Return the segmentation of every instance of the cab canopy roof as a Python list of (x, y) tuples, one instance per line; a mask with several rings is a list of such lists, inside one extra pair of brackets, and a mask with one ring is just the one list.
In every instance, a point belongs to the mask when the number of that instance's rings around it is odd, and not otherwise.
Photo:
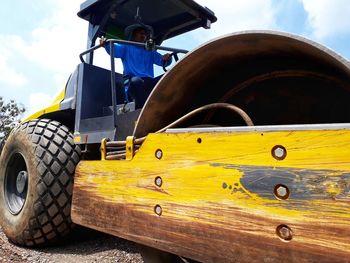
[(100, 35), (104, 34), (108, 34), (115, 37), (126, 38), (123, 34), (125, 28), (130, 25), (140, 21), (145, 24), (153, 27), (154, 33), (153, 38), (159, 43), (166, 39), (170, 38), (201, 27), (209, 28), (211, 23), (215, 22), (217, 19), (211, 10), (198, 4), (194, 1), (190, 0), (86, 0), (81, 6), (78, 16), (88, 21), (93, 25), (100, 27)]

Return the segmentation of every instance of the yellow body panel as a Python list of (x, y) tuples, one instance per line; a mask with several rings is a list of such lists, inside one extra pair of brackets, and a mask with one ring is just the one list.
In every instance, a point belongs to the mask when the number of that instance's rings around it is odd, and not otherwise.
[(64, 99), (65, 93), (65, 89), (63, 89), (57, 96), (51, 104), (51, 105), (43, 109), (38, 111), (31, 115), (27, 117), (23, 120), (21, 121), (24, 122), (30, 120), (39, 118), (43, 115), (48, 113), (55, 112), (60, 110), (60, 102)]
[[(271, 251), (261, 248), (260, 255), (273, 257), (279, 253), (289, 253), (300, 257), (300, 251), (307, 251), (303, 257), (327, 256), (327, 249), (332, 249), (333, 256), (345, 255), (350, 256), (350, 130), (329, 130), (325, 131), (232, 132), (161, 134), (150, 134), (132, 160), (108, 161), (82, 161), (77, 168), (74, 188), (72, 217), (74, 222), (114, 234), (141, 243), (177, 253), (180, 245), (182, 255), (206, 261), (227, 261), (226, 257), (216, 258), (220, 246), (229, 246), (228, 252), (233, 253), (240, 248), (246, 250), (251, 238), (257, 239), (259, 243), (270, 242)], [(115, 210), (108, 229), (103, 227), (103, 216), (95, 215), (95, 223), (90, 222), (86, 206), (94, 204), (101, 207), (99, 213), (104, 214), (103, 206), (108, 207), (109, 213)], [(145, 220), (156, 222), (149, 234), (142, 232), (146, 237), (139, 236), (131, 229), (138, 227), (132, 224), (134, 212)], [(169, 221), (182, 226), (173, 231), (173, 237), (167, 239), (164, 234), (159, 236), (157, 242), (153, 241), (155, 233), (165, 227), (169, 227)], [(210, 244), (217, 242), (217, 247), (210, 252), (200, 246), (204, 243), (202, 234), (195, 231), (195, 225), (200, 225), (203, 232), (210, 236)], [(288, 243), (277, 233), (280, 226), (287, 226), (292, 234), (292, 240)], [(285, 201), (276, 195), (275, 187), (279, 185), (286, 186), (290, 192)], [(286, 155), (281, 158), (275, 157), (274, 152), (277, 146), (286, 150)], [(190, 250), (184, 248), (186, 239), (199, 242)], [(119, 212), (125, 210), (131, 222), (127, 224)], [(236, 235), (249, 237), (247, 240), (233, 240)], [(255, 251), (264, 244), (255, 244)], [(254, 257), (251, 252), (247, 252), (246, 257)], [(213, 228), (217, 228), (214, 235)]]

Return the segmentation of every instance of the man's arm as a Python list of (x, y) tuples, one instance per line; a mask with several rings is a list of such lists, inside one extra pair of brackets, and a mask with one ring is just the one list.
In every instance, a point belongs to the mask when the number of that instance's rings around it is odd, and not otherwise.
[[(122, 45), (117, 44), (113, 44), (114, 46), (114, 57), (117, 58), (123, 58), (124, 56), (125, 51), (124, 50), (124, 46)], [(106, 39), (103, 37), (101, 38), (100, 39), (100, 45), (103, 45), (107, 53), (110, 55), (110, 44), (108, 43), (106, 43)]]
[(164, 62), (165, 64), (165, 66), (169, 66), (172, 62), (172, 58), (170, 54), (169, 53), (162, 55), (160, 53), (156, 52), (154, 52), (154, 64), (158, 65), (159, 66), (163, 66)]

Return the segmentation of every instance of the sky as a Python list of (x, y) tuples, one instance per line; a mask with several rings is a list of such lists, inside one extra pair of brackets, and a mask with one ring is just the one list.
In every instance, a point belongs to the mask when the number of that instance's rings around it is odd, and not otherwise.
[[(79, 63), (79, 54), (86, 49), (88, 23), (77, 17), (77, 13), (83, 0), (21, 0), (19, 4), (13, 1), (3, 1), (0, 10), (0, 96), (7, 101), (13, 99), (25, 106), (28, 114), (47, 106), (64, 87), (69, 76)], [(191, 50), (215, 37), (243, 30), (274, 30), (288, 32), (308, 38), (328, 47), (349, 60), (350, 56), (350, 0), (197, 0), (198, 3), (211, 9), (219, 19), (210, 30), (199, 29), (167, 41), (162, 44), (172, 47)], [(96, 56), (97, 65), (103, 66), (108, 64), (108, 56), (102, 49)], [(122, 71), (121, 63), (117, 63), (117, 70)]]

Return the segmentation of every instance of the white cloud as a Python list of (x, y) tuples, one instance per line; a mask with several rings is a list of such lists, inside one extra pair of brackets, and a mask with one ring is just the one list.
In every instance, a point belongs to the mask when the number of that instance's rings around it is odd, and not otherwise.
[[(86, 48), (88, 27), (88, 22), (78, 17), (77, 13), (80, 9), (81, 0), (59, 1), (47, 0), (52, 4), (53, 16), (46, 18), (41, 25), (33, 30), (31, 35), (32, 37), (29, 41), (25, 41), (18, 36), (16, 41), (12, 41), (14, 49), (25, 57), (45, 69), (51, 71), (57, 86), (62, 87), (65, 83), (72, 72), (80, 61), (79, 56)], [(109, 57), (106, 52), (98, 51), (95, 60), (101, 66), (109, 65)], [(122, 71), (121, 66), (117, 63), (117, 70)]]
[(50, 105), (50, 104), (53, 100), (55, 98), (48, 95), (49, 94), (41, 93), (32, 93), (29, 98), (29, 108), (27, 109), (28, 115), (32, 114), (39, 110), (44, 108)]
[(346, 0), (299, 0), (303, 3), (304, 8), (308, 14), (308, 23), (312, 30), (313, 34), (316, 38), (323, 38), (337, 35), (342, 34), (350, 34), (350, 21), (349, 17), (350, 11), (350, 1)]
[(257, 29), (268, 29), (277, 28), (276, 24), (275, 13), (276, 11), (272, 3), (272, 0), (219, 0), (221, 1), (213, 0), (197, 0), (201, 5), (206, 6), (213, 10), (218, 18), (218, 21), (212, 25), (212, 29), (207, 31), (201, 31), (202, 37), (214, 37), (238, 31)]
[[(26, 84), (34, 91), (39, 92), (48, 92), (52, 95), (59, 89), (63, 88), (69, 76), (80, 62), (79, 54), (86, 49), (88, 26), (88, 22), (79, 18), (76, 13), (80, 10), (81, 0), (60, 1), (48, 0), (42, 0), (49, 4), (50, 8), (45, 16), (42, 20), (30, 33), (28, 38), (18, 35), (0, 35), (0, 83), (5, 84), (0, 86), (0, 90), (6, 86), (22, 86)], [(46, 83), (28, 83), (29, 81), (24, 75), (29, 67), (42, 70), (41, 74), (45, 74)], [(21, 71), (19, 68), (19, 61), (25, 61), (26, 64), (21, 66)], [(30, 111), (36, 103), (30, 102)], [(33, 101), (37, 94), (31, 100)], [(46, 90), (50, 87), (50, 91)], [(27, 76), (30, 77), (30, 72)]]
[[(53, 15), (43, 21), (41, 25), (32, 31), (32, 38), (28, 41), (18, 41), (14, 46), (24, 57), (46, 69), (61, 75), (58, 79), (61, 81), (63, 79), (67, 79), (70, 73), (79, 62), (79, 53), (86, 47), (86, 34), (88, 25), (86, 21), (81, 20), (76, 14), (79, 9), (81, 0), (61, 1), (55, 1), (49, 0), (52, 4)], [(61, 85), (64, 83), (56, 83)]]
[[(31, 33), (31, 38), (27, 40), (19, 36), (6, 36), (7, 42), (11, 43), (10, 47), (12, 52), (22, 56), (34, 65), (38, 65), (54, 77), (56, 86), (54, 90), (64, 85), (69, 75), (80, 61), (78, 56), (86, 47), (88, 22), (79, 18), (75, 15), (79, 11), (82, 0), (59, 1), (51, 0), (46, 0), (51, 6), (48, 16)], [(213, 37), (241, 30), (271, 28), (275, 27), (274, 9), (272, 5), (272, 0), (220, 0), (220, 5), (217, 1), (211, 0), (197, 0), (201, 5), (205, 5), (214, 10), (219, 19), (217, 23), (213, 24), (212, 30), (205, 30), (197, 31), (193, 36), (202, 42)], [(109, 65), (109, 58), (105, 51), (98, 51), (95, 57), (98, 66)], [(24, 85), (24, 76), (19, 74), (16, 78), (18, 83)], [(116, 69), (121, 73), (122, 69), (121, 64), (117, 62)], [(7, 65), (8, 70), (14, 75), (16, 71)], [(12, 74), (5, 74), (9, 76)]]
[(26, 84), (28, 80), (27, 79), (22, 73), (18, 72), (12, 67), (11, 67), (9, 62), (6, 56), (2, 52), (2, 56), (0, 58), (0, 90), (9, 88), (13, 88), (22, 87)]
[(44, 69), (61, 76), (57, 78), (60, 82), (55, 84), (62, 85), (61, 81), (66, 80), (71, 72), (80, 61), (79, 54), (85, 49), (87, 36), (88, 23), (77, 16), (76, 14), (80, 7), (81, 0), (60, 1), (46, 0), (51, 4), (52, 16), (44, 18), (40, 25), (33, 29), (29, 39), (25, 39), (18, 35), (0, 35), (1, 44), (0, 48), (4, 48), (13, 55), (17, 55), (17, 59), (26, 59), (31, 63), (39, 66)]
[[(25, 75), (20, 72), (19, 72), (12, 66), (11, 65), (10, 61), (10, 57), (13, 56), (11, 49), (6, 45), (2, 45), (1, 47), (0, 45), (0, 55), (1, 53), (0, 60), (0, 90), (5, 89), (12, 88), (16, 88), (24, 86), (27, 82), (28, 81)], [(8, 43), (7, 40), (0, 36), (0, 42), (4, 43)]]

